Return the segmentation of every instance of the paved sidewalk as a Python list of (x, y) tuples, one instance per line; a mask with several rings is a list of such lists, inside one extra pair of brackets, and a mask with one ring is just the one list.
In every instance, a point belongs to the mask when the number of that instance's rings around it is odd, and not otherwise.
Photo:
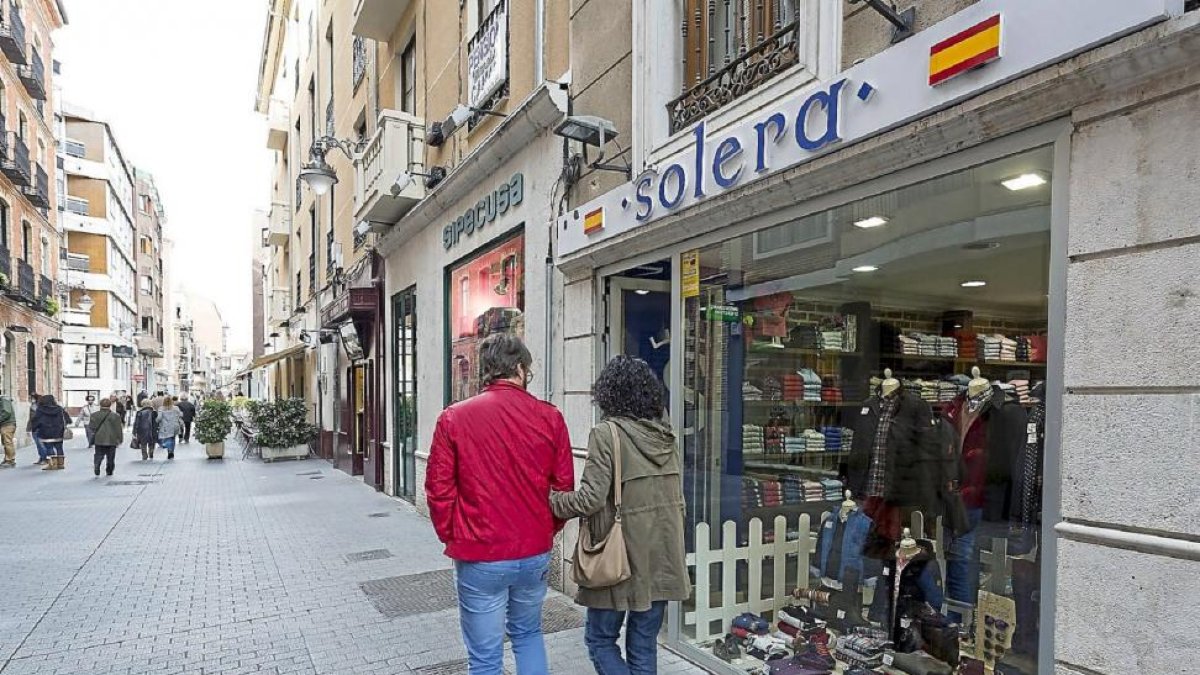
[[(116, 476), (93, 478), (90, 454), (81, 438), (69, 443), (66, 471), (41, 472), (32, 447), (19, 451), (17, 468), (0, 471), (0, 674), (81, 673), (211, 674), (216, 673), (406, 673), (447, 675), (466, 672), (448, 563), (427, 521), (406, 504), (378, 494), (320, 460), (266, 464), (241, 460), (205, 461), (200, 444), (181, 446), (174, 461), (142, 462), (130, 447), (119, 448)], [(548, 629), (563, 629), (546, 636), (554, 673), (591, 673), (582, 642), (582, 615), (567, 599), (554, 594), (547, 602)], [(660, 672), (667, 674), (704, 672), (663, 650)]]

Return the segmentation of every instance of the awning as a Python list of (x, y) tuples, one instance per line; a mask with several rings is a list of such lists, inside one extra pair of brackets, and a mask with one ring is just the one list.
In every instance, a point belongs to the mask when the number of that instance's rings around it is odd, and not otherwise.
[(300, 344), (257, 358), (245, 369), (238, 373), (236, 377), (242, 376), (286, 358), (301, 354), (306, 350), (306, 345)]

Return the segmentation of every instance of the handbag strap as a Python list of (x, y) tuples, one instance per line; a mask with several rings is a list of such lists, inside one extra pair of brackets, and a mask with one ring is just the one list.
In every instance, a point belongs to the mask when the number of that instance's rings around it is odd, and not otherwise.
[(607, 422), (613, 437), (613, 464), (614, 468), (613, 477), (613, 484), (615, 515), (615, 520), (619, 522), (622, 516), (622, 481), (621, 462), (622, 448), (619, 431), (617, 425), (610, 421)]

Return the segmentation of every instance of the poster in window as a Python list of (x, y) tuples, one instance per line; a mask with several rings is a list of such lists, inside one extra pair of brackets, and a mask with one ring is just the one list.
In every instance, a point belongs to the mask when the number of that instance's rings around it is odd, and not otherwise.
[(524, 337), (524, 235), (517, 235), (481, 254), (450, 269), (447, 280), (451, 304), (449, 317), (450, 357), (449, 361), (450, 403), (457, 402), (479, 393), (480, 388), (478, 365), (479, 344), (489, 335), (496, 333), (510, 333)]

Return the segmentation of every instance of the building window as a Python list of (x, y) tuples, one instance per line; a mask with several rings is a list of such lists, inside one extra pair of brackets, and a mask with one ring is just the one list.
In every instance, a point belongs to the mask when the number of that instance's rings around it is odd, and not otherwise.
[(401, 111), (415, 115), (416, 69), (415, 35), (408, 43), (402, 52), (400, 61), (401, 69)]
[(9, 205), (0, 199), (0, 245), (4, 250), (3, 257), (8, 258), (9, 240), (10, 236), (9, 227), (9, 220), (10, 214)]
[(72, 139), (66, 139), (64, 143), (64, 151), (66, 155), (77, 158), (85, 158), (86, 154), (86, 145), (79, 141)]
[(41, 246), (40, 253), (41, 274), (45, 276), (50, 276), (51, 272), (51, 246), (49, 237), (43, 234), (40, 239)]
[(22, 227), (22, 260), (28, 263), (31, 261), (32, 249), (32, 227), (29, 222), (23, 220)]
[(43, 349), (43, 355), (44, 383), (45, 391), (49, 392), (53, 392), (56, 388), (54, 380), (54, 362), (55, 362), (53, 350), (50, 345), (46, 345)]
[(150, 296), (154, 296), (154, 281), (152, 277), (147, 275), (140, 275), (140, 291), (142, 295)]
[(452, 280), (459, 279), (460, 293), (452, 297), (448, 320), (451, 341), (447, 357), (447, 397), (451, 403), (466, 399), (480, 391), (478, 350), (483, 339), (494, 332), (524, 335), (524, 235), (517, 234), (449, 269), (447, 273), (447, 285)]

